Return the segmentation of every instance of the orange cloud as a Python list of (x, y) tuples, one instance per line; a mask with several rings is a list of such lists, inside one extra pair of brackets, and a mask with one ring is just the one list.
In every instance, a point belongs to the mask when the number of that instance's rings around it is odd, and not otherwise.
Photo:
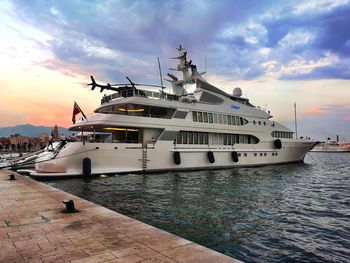
[(303, 115), (327, 115), (329, 114), (328, 109), (329, 108), (310, 107), (312, 108), (309, 108), (303, 112)]

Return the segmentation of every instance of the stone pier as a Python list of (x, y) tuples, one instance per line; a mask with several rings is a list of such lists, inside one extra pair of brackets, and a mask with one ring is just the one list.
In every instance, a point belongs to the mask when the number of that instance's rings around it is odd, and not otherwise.
[[(64, 192), (11, 171), (0, 170), (0, 262), (69, 262), (73, 263), (88, 262), (176, 262), (226, 263), (241, 262), (232, 258), (151, 226), (75, 196)], [(78, 213), (63, 213), (65, 206), (62, 200), (73, 200)], [(10, 180), (10, 174), (14, 175), (16, 180)]]

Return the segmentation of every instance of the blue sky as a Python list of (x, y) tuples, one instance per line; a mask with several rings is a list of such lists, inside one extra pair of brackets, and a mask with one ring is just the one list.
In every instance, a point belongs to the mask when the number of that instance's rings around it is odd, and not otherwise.
[[(124, 82), (126, 74), (136, 82), (159, 83), (157, 57), (161, 60), (163, 71), (176, 64), (169, 57), (176, 55), (175, 47), (181, 44), (187, 48), (189, 57), (201, 70), (205, 70), (205, 57), (207, 57), (208, 81), (228, 92), (237, 86), (241, 87), (245, 96), (249, 97), (254, 104), (266, 107), (273, 112), (275, 119), (293, 127), (293, 103), (297, 101), (300, 134), (320, 139), (338, 134), (350, 141), (350, 7), (350, 0), (288, 1), (160, 1), (7, 1), (0, 2), (0, 63), (2, 90), (0, 95), (8, 102), (0, 106), (0, 110), (11, 117), (2, 118), (1, 126), (27, 122), (39, 124), (38, 111), (44, 106), (48, 96), (56, 98), (48, 108), (52, 113), (40, 120), (44, 125), (55, 119), (65, 126), (69, 125), (72, 101), (76, 100), (90, 112), (98, 105), (100, 95), (89, 91), (82, 85), (89, 81), (88, 77), (91, 73), (103, 82)], [(17, 100), (30, 104), (26, 111), (13, 107), (13, 99), (9, 94), (16, 94)], [(65, 114), (67, 120), (62, 120)]]

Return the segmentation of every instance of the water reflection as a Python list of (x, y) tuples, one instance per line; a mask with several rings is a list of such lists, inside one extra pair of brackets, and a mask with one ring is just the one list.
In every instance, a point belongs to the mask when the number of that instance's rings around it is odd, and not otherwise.
[(190, 172), (153, 174), (132, 174), (86, 180), (81, 179), (50, 181), (49, 184), (142, 221), (247, 262), (278, 262), (282, 261), (315, 262), (349, 262), (350, 246), (350, 176), (348, 172), (350, 165), (350, 154), (338, 154), (332, 155), (314, 154), (309, 163), (276, 166)]

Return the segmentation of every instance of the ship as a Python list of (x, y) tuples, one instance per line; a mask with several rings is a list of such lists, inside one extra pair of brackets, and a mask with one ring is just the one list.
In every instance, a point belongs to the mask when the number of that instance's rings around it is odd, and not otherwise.
[(311, 151), (312, 152), (332, 152), (336, 153), (343, 152), (350, 152), (350, 142), (343, 141), (339, 141), (339, 137), (337, 134), (337, 139), (335, 140), (333, 140), (329, 137), (328, 139), (327, 137), (327, 141), (318, 143)]
[(126, 83), (114, 84), (99, 84), (92, 75), (89, 85), (92, 90), (111, 91), (110, 95), (103, 95), (101, 103), (90, 116), (84, 116), (68, 129), (82, 135), (89, 134), (89, 136), (80, 136), (72, 141), (62, 141), (39, 155), (35, 163), (35, 170), (30, 175), (35, 177), (84, 176), (103, 174), (141, 173), (246, 167), (302, 162), (306, 154), (317, 143), (309, 138), (294, 138), (294, 132), (280, 123), (274, 121), (271, 112), (252, 104), (248, 98), (243, 97), (241, 88), (235, 87), (230, 94), (208, 82), (198, 70), (196, 65), (187, 59), (187, 50), (180, 45), (177, 49), (178, 55), (174, 59), (178, 60), (177, 73), (167, 73), (168, 80), (171, 84), (169, 93), (164, 85), (151, 85), (134, 83), (128, 76)]

